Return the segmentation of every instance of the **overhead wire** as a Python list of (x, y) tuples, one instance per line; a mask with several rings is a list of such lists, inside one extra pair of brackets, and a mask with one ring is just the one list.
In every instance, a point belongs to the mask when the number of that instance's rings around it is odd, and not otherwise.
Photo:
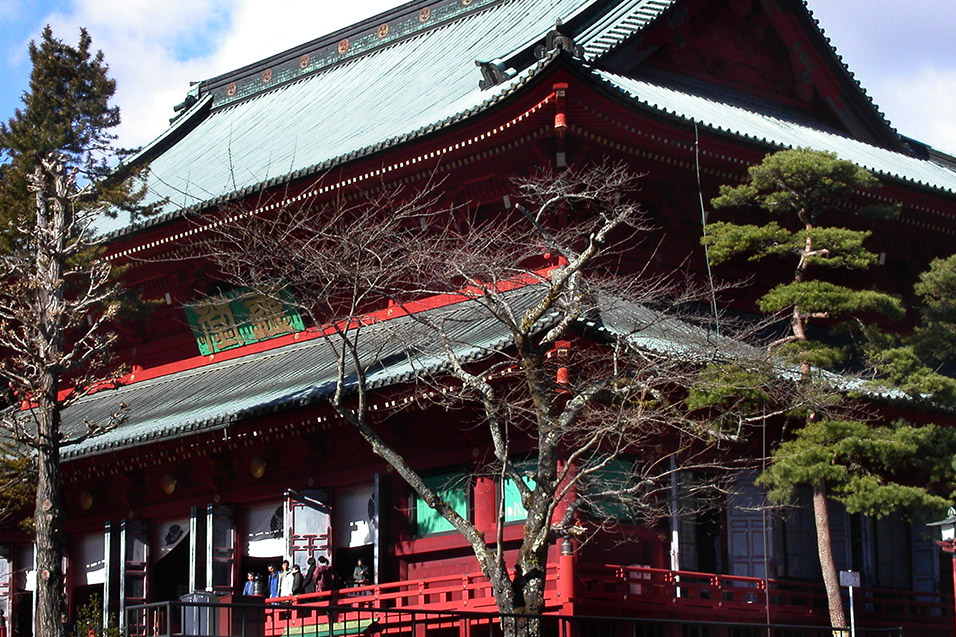
[[(700, 163), (700, 149), (698, 123), (694, 119), (695, 143), (695, 160), (696, 176), (701, 216), (702, 232), (704, 238), (707, 238), (707, 214), (705, 208), (702, 190), (701, 172)], [(708, 282), (710, 291), (711, 309), (713, 313), (716, 336), (720, 336), (720, 330), (719, 315), (716, 300), (716, 294), (709, 254), (707, 243), (704, 241), (704, 251)]]

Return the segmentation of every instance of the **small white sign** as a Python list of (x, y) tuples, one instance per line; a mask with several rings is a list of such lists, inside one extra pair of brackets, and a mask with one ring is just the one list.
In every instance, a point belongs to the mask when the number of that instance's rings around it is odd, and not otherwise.
[(860, 587), (861, 585), (860, 573), (855, 571), (840, 571), (839, 575), (840, 581), (840, 585), (844, 587)]

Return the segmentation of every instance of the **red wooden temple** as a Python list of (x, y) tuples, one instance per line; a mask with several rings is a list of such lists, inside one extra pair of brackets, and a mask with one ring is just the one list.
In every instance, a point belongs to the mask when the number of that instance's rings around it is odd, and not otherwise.
[[(191, 258), (190, 247), (226, 209), (265, 214), (274, 206), (307, 205), (441, 179), (444, 199), (490, 214), (508, 208), (512, 177), (611, 157), (647, 175), (639, 197), (656, 225), (655, 240), (634, 247), (627, 257), (662, 273), (683, 268), (702, 280), (701, 204), (772, 151), (798, 146), (827, 150), (865, 166), (882, 180), (879, 199), (901, 204), (901, 217), (874, 225), (871, 246), (881, 257), (871, 276), (887, 291), (905, 296), (931, 259), (951, 252), (956, 232), (956, 160), (896, 132), (843, 63), (802, 1), (794, 0), (413, 0), (392, 11), (193, 86), (168, 129), (134, 160), (148, 166), (149, 196), (163, 211), (139, 224), (108, 226), (110, 259), (128, 267), (125, 280), (157, 305), (142, 324), (125, 325), (119, 357), (131, 370), (119, 382), (82, 400), (64, 416), (69, 429), (125, 403), (129, 408), (123, 425), (63, 452), (70, 612), (95, 602), (129, 634), (148, 634), (151, 620), (129, 621), (130, 606), (187, 599), (237, 599), (248, 572), (265, 573), (267, 563), (327, 556), (343, 580), (360, 557), (370, 566), (374, 584), (289, 600), (302, 609), (335, 605), (451, 611), (493, 610), (493, 600), (464, 539), (449, 530), (323, 401), (328, 363), (300, 317), (290, 313), (281, 321), (261, 320), (262, 303), (241, 294), (213, 305), (202, 301), (219, 288), (212, 269)], [(807, 493), (784, 516), (762, 509), (763, 493), (748, 475), (717, 512), (670, 520), (653, 529), (628, 526), (566, 554), (553, 545), (547, 579), (549, 614), (827, 625)], [(923, 520), (850, 515), (834, 501), (830, 515), (838, 568), (862, 573), (858, 622), (942, 635), (952, 633), (953, 609), (950, 559), (941, 556)], [(417, 392), (405, 366), (385, 370), (373, 399), (410, 463), (430, 477), (465, 476), (486, 441), (459, 426), (458, 415), (430, 407), (401, 410)], [(11, 635), (32, 635), (33, 548), (28, 536), (6, 529), (0, 538), (0, 603)], [(513, 506), (514, 493), (489, 478), (464, 479), (458, 498), (476, 526), (493, 533), (499, 501)], [(727, 303), (729, 309), (749, 311), (771, 274), (730, 265), (718, 273), (726, 279), (753, 279)], [(301, 622), (328, 623), (328, 616), (266, 607), (265, 634), (303, 634)], [(874, 411), (949, 424), (953, 417), (881, 402)], [(515, 507), (503, 535), (510, 551), (521, 535), (521, 509)], [(444, 301), (431, 298), (420, 311), (439, 311)]]

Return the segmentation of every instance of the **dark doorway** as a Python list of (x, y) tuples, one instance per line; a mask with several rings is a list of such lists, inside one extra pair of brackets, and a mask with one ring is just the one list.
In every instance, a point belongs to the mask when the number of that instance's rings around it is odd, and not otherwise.
[(332, 566), (335, 572), (337, 580), (344, 586), (351, 586), (353, 581), (353, 572), (359, 558), (369, 568), (369, 576), (371, 581), (378, 582), (377, 573), (374, 572), (374, 545), (370, 544), (357, 547), (353, 547), (339, 548), (335, 549), (335, 560)]
[(13, 597), (15, 619), (13, 623), (13, 637), (31, 637), (33, 634), (33, 595), (32, 591), (17, 591)]
[(263, 558), (246, 556), (242, 558), (238, 580), (238, 589), (234, 592), (240, 595), (247, 579), (247, 573), (252, 572), (260, 578), (265, 595), (269, 596), (268, 581), (268, 565), (273, 564), (277, 573), (281, 570), (281, 563), (284, 558), (280, 557), (273, 557)]
[(189, 541), (180, 541), (176, 546), (152, 565), (150, 583), (150, 601), (176, 601), (189, 592), (188, 588), (189, 580)]

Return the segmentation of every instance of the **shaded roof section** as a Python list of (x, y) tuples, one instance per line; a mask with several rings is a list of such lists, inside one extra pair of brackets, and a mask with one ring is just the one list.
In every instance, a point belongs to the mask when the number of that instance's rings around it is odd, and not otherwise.
[[(64, 412), (62, 428), (66, 436), (84, 433), (87, 422), (104, 422), (122, 404), (126, 405), (123, 424), (103, 434), (64, 449), (64, 459), (88, 456), (225, 428), (242, 420), (318, 403), (334, 391), (337, 372), (333, 342), (318, 338), (139, 382), (116, 389), (101, 391), (80, 400)], [(373, 389), (414, 380), (423, 375), (442, 371), (449, 360), (433, 332), (424, 327), (421, 321), (440, 321), (456, 357), (463, 361), (479, 360), (504, 349), (511, 343), (511, 332), (478, 301), (466, 302), (373, 324), (356, 333), (369, 388)], [(515, 308), (526, 308), (539, 299), (532, 286), (513, 293)], [(354, 386), (354, 376), (348, 386)]]
[[(85, 422), (105, 422), (121, 403), (126, 405), (124, 422), (113, 430), (64, 449), (65, 460), (86, 457), (222, 429), (247, 419), (320, 403), (335, 390), (336, 359), (328, 341), (318, 338), (143, 381), (86, 396), (63, 414), (63, 430), (67, 436), (85, 432)], [(429, 375), (444, 373), (450, 361), (436, 330), (447, 337), (454, 356), (462, 362), (475, 362), (503, 352), (512, 344), (512, 333), (507, 325), (480, 298), (376, 323), (361, 329), (357, 338), (370, 390), (415, 381)], [(715, 357), (758, 358), (763, 355), (757, 350), (674, 317), (626, 300), (604, 297), (599, 300), (602, 309), (578, 320), (575, 329), (597, 340), (624, 338), (636, 348), (698, 363)], [(542, 285), (531, 285), (505, 293), (509, 307), (518, 316), (542, 300)], [(543, 319), (539, 328), (548, 328), (558, 315), (554, 312)], [(347, 384), (354, 388), (354, 375)]]
[(759, 110), (752, 104), (747, 107), (733, 105), (714, 96), (662, 85), (645, 80), (634, 79), (601, 71), (593, 72), (620, 94), (640, 105), (664, 115), (700, 125), (718, 132), (778, 148), (807, 147), (836, 153), (839, 157), (856, 163), (881, 176), (950, 193), (956, 193), (956, 172), (938, 163), (902, 154), (864, 143), (837, 133), (814, 127), (806, 123), (785, 119), (779, 113)]
[[(124, 421), (114, 429), (62, 450), (65, 461), (89, 457), (221, 430), (250, 419), (321, 403), (334, 391), (337, 374), (334, 341), (315, 338), (99, 392), (83, 398), (63, 413), (62, 427), (65, 437), (84, 433), (87, 422), (104, 422), (124, 404)], [(513, 342), (509, 326), (480, 298), (376, 323), (361, 329), (356, 338), (369, 390), (414, 382), (447, 372), (451, 361), (435, 330), (440, 329), (454, 357), (463, 363), (476, 362), (506, 352)], [(765, 351), (639, 303), (603, 295), (598, 297), (599, 309), (579, 318), (571, 327), (599, 343), (620, 339), (638, 350), (662, 355), (677, 362), (701, 364), (714, 360), (760, 361), (765, 358)], [(840, 390), (859, 391), (877, 399), (910, 400), (903, 392), (822, 371), (821, 379)], [(510, 309), (518, 316), (542, 300), (542, 285), (531, 285), (505, 293)], [(777, 371), (783, 378), (798, 378), (800, 371), (785, 362)], [(555, 311), (543, 318), (538, 328), (547, 330), (559, 317)], [(355, 374), (346, 379), (346, 390), (355, 389)]]

